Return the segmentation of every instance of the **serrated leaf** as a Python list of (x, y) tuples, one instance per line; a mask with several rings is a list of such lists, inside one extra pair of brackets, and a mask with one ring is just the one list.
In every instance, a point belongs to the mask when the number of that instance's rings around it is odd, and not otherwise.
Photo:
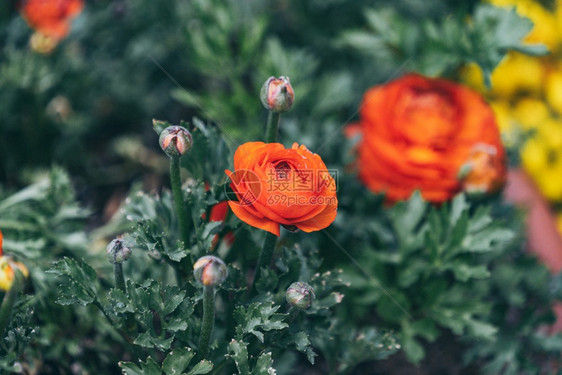
[(139, 361), (139, 365), (129, 362), (120, 362), (119, 365), (123, 370), (126, 375), (162, 375), (160, 367), (151, 357), (148, 357), (145, 363)]
[(233, 339), (229, 344), (228, 348), (229, 352), (229, 356), (233, 359), (240, 375), (250, 375), (250, 370), (248, 362), (248, 357), (247, 344), (242, 341), (238, 341)]
[(194, 356), (194, 352), (189, 348), (177, 348), (172, 350), (164, 360), (162, 365), (162, 369), (166, 375), (179, 375), (188, 367), (190, 362)]
[(451, 265), (451, 269), (454, 274), (456, 279), (462, 282), (466, 282), (470, 279), (483, 279), (489, 277), (490, 273), (485, 265), (472, 266), (462, 263), (459, 263)]
[(46, 272), (52, 273), (60, 277), (61, 283), (58, 289), (59, 296), (56, 302), (63, 305), (68, 305), (76, 303), (85, 306), (93, 302), (96, 296), (95, 287), (95, 283), (97, 276), (95, 271), (87, 264), (82, 262), (80, 263), (73, 259), (65, 257), (61, 260), (57, 261), (51, 269)]
[(130, 301), (124, 292), (118, 289), (113, 288), (109, 291), (108, 295), (108, 299), (113, 309), (117, 313), (122, 314), (128, 312), (134, 312), (134, 308), (130, 305)]
[(134, 341), (134, 344), (144, 347), (149, 348), (156, 348), (162, 351), (167, 350), (170, 348), (174, 338), (173, 336), (166, 338), (160, 337), (156, 337), (147, 332), (142, 332), (144, 333), (140, 333)]
[(213, 370), (213, 365), (210, 361), (204, 360), (203, 360), (197, 364), (192, 370), (188, 372), (188, 375), (195, 375), (206, 374)]
[(273, 362), (272, 355), (269, 351), (268, 353), (264, 353), (259, 356), (257, 360), (256, 364), (252, 372), (252, 375), (275, 375), (276, 373), (275, 369), (272, 366)]

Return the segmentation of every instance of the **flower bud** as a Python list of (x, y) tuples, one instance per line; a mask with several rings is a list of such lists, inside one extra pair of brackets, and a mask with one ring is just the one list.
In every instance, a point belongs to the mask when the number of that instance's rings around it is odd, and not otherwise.
[(288, 77), (283, 76), (276, 78), (272, 76), (263, 84), (261, 91), (261, 100), (265, 108), (273, 112), (285, 112), (291, 109), (294, 99), (294, 92)]
[(204, 256), (199, 258), (194, 265), (194, 273), (195, 279), (205, 286), (217, 286), (221, 284), (226, 280), (228, 273), (227, 267), (224, 262), (220, 259), (214, 256)]
[(160, 146), (165, 153), (170, 157), (178, 157), (183, 156), (186, 152), (190, 150), (192, 145), (192, 137), (189, 131), (183, 127), (179, 126), (170, 126), (165, 129), (161, 133), (159, 138), (159, 142)]
[(15, 261), (9, 256), (0, 256), (0, 290), (6, 291), (10, 290), (14, 281), (15, 277), (15, 272), (17, 268), (26, 278), (29, 276), (29, 272), (27, 268), (23, 263)]
[(122, 240), (116, 238), (109, 243), (106, 249), (109, 262), (113, 264), (122, 263), (128, 260), (132, 252), (132, 250), (126, 246)]
[(315, 298), (314, 290), (310, 285), (304, 282), (295, 282), (290, 285), (286, 292), (286, 299), (289, 304), (299, 309), (306, 310), (311, 306), (312, 302)]
[(31, 49), (35, 52), (42, 54), (50, 54), (54, 50), (58, 43), (57, 39), (39, 32), (36, 32), (32, 34), (29, 42)]
[(497, 149), (493, 146), (485, 144), (477, 144), (465, 163), (460, 168), (458, 174), (458, 178), (461, 182), (463, 190), (470, 195), (475, 195), (492, 193), (498, 190), (503, 184), (505, 180), (505, 167), (502, 160), (499, 159)]

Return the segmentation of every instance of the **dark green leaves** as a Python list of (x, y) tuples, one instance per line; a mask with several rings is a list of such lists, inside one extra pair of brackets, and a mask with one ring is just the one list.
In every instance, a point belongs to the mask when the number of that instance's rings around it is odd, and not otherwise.
[(96, 271), (87, 264), (65, 257), (55, 263), (53, 267), (49, 272), (58, 276), (60, 281), (59, 288), (59, 295), (56, 302), (62, 305), (66, 305), (79, 304), (85, 306), (96, 300)]
[(119, 365), (123, 370), (126, 375), (162, 375), (163, 372), (166, 375), (202, 375), (207, 374), (213, 369), (213, 365), (209, 361), (203, 360), (197, 363), (188, 372), (187, 370), (195, 355), (190, 348), (176, 348), (169, 352), (169, 353), (162, 363), (162, 367), (150, 357), (147, 358), (146, 362), (139, 361), (139, 365), (129, 362), (120, 362)]
[(432, 76), (442, 75), (453, 71), (464, 63), (475, 62), (482, 68), (487, 84), (490, 85), (490, 77), (492, 72), (510, 49), (533, 55), (545, 54), (547, 50), (543, 45), (525, 45), (520, 41), (532, 28), (532, 22), (518, 15), (514, 9), (499, 8), (486, 4), (481, 4), (476, 7), (472, 16), (462, 13), (442, 18), (438, 21), (428, 20), (415, 21), (407, 20), (390, 9), (369, 10), (366, 16), (368, 25), (373, 32), (357, 31), (349, 31), (342, 36), (341, 43), (380, 61), (391, 61), (396, 66), (403, 64), (408, 69)]
[(234, 315), (238, 325), (236, 329), (236, 335), (238, 339), (243, 339), (245, 335), (249, 334), (253, 335), (262, 342), (264, 341), (264, 333), (273, 330), (280, 330), (289, 326), (283, 322), (286, 315), (282, 314), (276, 313), (280, 306), (274, 306), (273, 304), (265, 302), (267, 303), (254, 303), (245, 308), (241, 306), (236, 309)]

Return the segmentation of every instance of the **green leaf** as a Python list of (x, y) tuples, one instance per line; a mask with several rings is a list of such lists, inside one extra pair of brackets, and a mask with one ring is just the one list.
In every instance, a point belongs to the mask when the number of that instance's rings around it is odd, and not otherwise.
[(162, 369), (166, 375), (179, 375), (188, 367), (190, 362), (193, 358), (194, 354), (191, 348), (177, 348), (172, 350), (164, 360), (162, 364)]
[(147, 332), (143, 332), (138, 335), (134, 341), (134, 344), (144, 347), (149, 348), (156, 348), (163, 351), (170, 348), (174, 338), (173, 336), (166, 338), (162, 337), (154, 336)]
[(192, 370), (188, 372), (188, 375), (195, 375), (206, 374), (213, 370), (213, 365), (210, 361), (204, 360), (202, 360), (202, 361), (195, 365), (195, 366)]
[(237, 337), (242, 338), (246, 334), (251, 334), (258, 338), (262, 342), (264, 342), (264, 332), (283, 329), (289, 326), (282, 321), (286, 316), (286, 314), (277, 314), (276, 312), (280, 306), (274, 306), (273, 303), (253, 303), (245, 309), (242, 305), (236, 309), (234, 313), (235, 318), (238, 324), (236, 328)]
[(56, 302), (63, 305), (79, 304), (85, 306), (93, 302), (96, 298), (95, 285), (97, 276), (95, 270), (85, 263), (77, 261), (73, 259), (65, 257), (55, 263), (51, 269), (46, 272), (56, 274), (61, 280), (58, 291), (59, 295)]
[(119, 366), (123, 369), (123, 372), (127, 375), (163, 375), (159, 365), (150, 357), (148, 357), (145, 363), (139, 361), (139, 365), (129, 362), (119, 362)]
[(407, 336), (408, 337), (403, 337), (402, 342), (402, 347), (408, 359), (415, 364), (419, 363), (425, 356), (425, 352), (422, 346), (413, 337)]
[(271, 351), (267, 353), (264, 353), (259, 356), (257, 360), (256, 364), (252, 372), (253, 375), (271, 375), (276, 373), (272, 366), (273, 364), (272, 355)]
[(457, 262), (451, 265), (451, 269), (454, 274), (456, 279), (462, 282), (466, 282), (470, 279), (484, 279), (489, 277), (490, 273), (485, 265), (471, 266), (461, 262)]
[(250, 370), (248, 360), (248, 355), (247, 344), (242, 341), (238, 341), (233, 339), (230, 343), (228, 347), (229, 352), (229, 356), (233, 359), (240, 375), (250, 375)]

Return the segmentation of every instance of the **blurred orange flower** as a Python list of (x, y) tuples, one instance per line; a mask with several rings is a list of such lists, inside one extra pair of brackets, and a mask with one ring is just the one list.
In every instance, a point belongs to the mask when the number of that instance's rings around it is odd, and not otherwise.
[(21, 5), (21, 11), (28, 24), (38, 32), (43, 35), (52, 38), (56, 41), (60, 40), (66, 36), (70, 29), (70, 21), (74, 18), (82, 11), (84, 5), (83, 0), (24, 0)]
[(330, 225), (335, 219), (337, 212), (337, 201), (335, 180), (330, 174), (320, 156), (309, 151), (304, 145), (299, 146), (296, 142), (289, 150), (279, 143), (248, 142), (238, 148), (234, 156), (234, 172), (225, 171), (231, 180), (230, 186), (239, 201), (229, 201), (229, 206), (237, 217), (248, 224), (280, 236), (280, 224), (290, 229), (300, 229), (306, 232), (321, 230)]
[[(442, 79), (427, 78), (416, 74), (409, 74), (390, 83), (372, 88), (364, 96), (360, 113), (360, 123), (362, 139), (359, 145), (359, 177), (374, 192), (386, 193), (388, 203), (406, 199), (417, 189), (427, 201), (440, 202), (447, 200), (462, 189), (462, 178), (466, 178), (466, 173), (459, 175), (462, 167), (471, 162), (477, 148), (492, 150), (493, 159), (483, 163), (472, 163), (473, 166), (485, 166), (486, 171), (479, 172), (478, 179), (494, 178), (487, 183), (490, 191), (502, 185), (505, 178), (505, 153), (492, 110), (478, 93), (456, 83)], [(490, 172), (489, 168), (496, 168), (496, 172)], [(471, 173), (471, 178), (477, 177)]]

